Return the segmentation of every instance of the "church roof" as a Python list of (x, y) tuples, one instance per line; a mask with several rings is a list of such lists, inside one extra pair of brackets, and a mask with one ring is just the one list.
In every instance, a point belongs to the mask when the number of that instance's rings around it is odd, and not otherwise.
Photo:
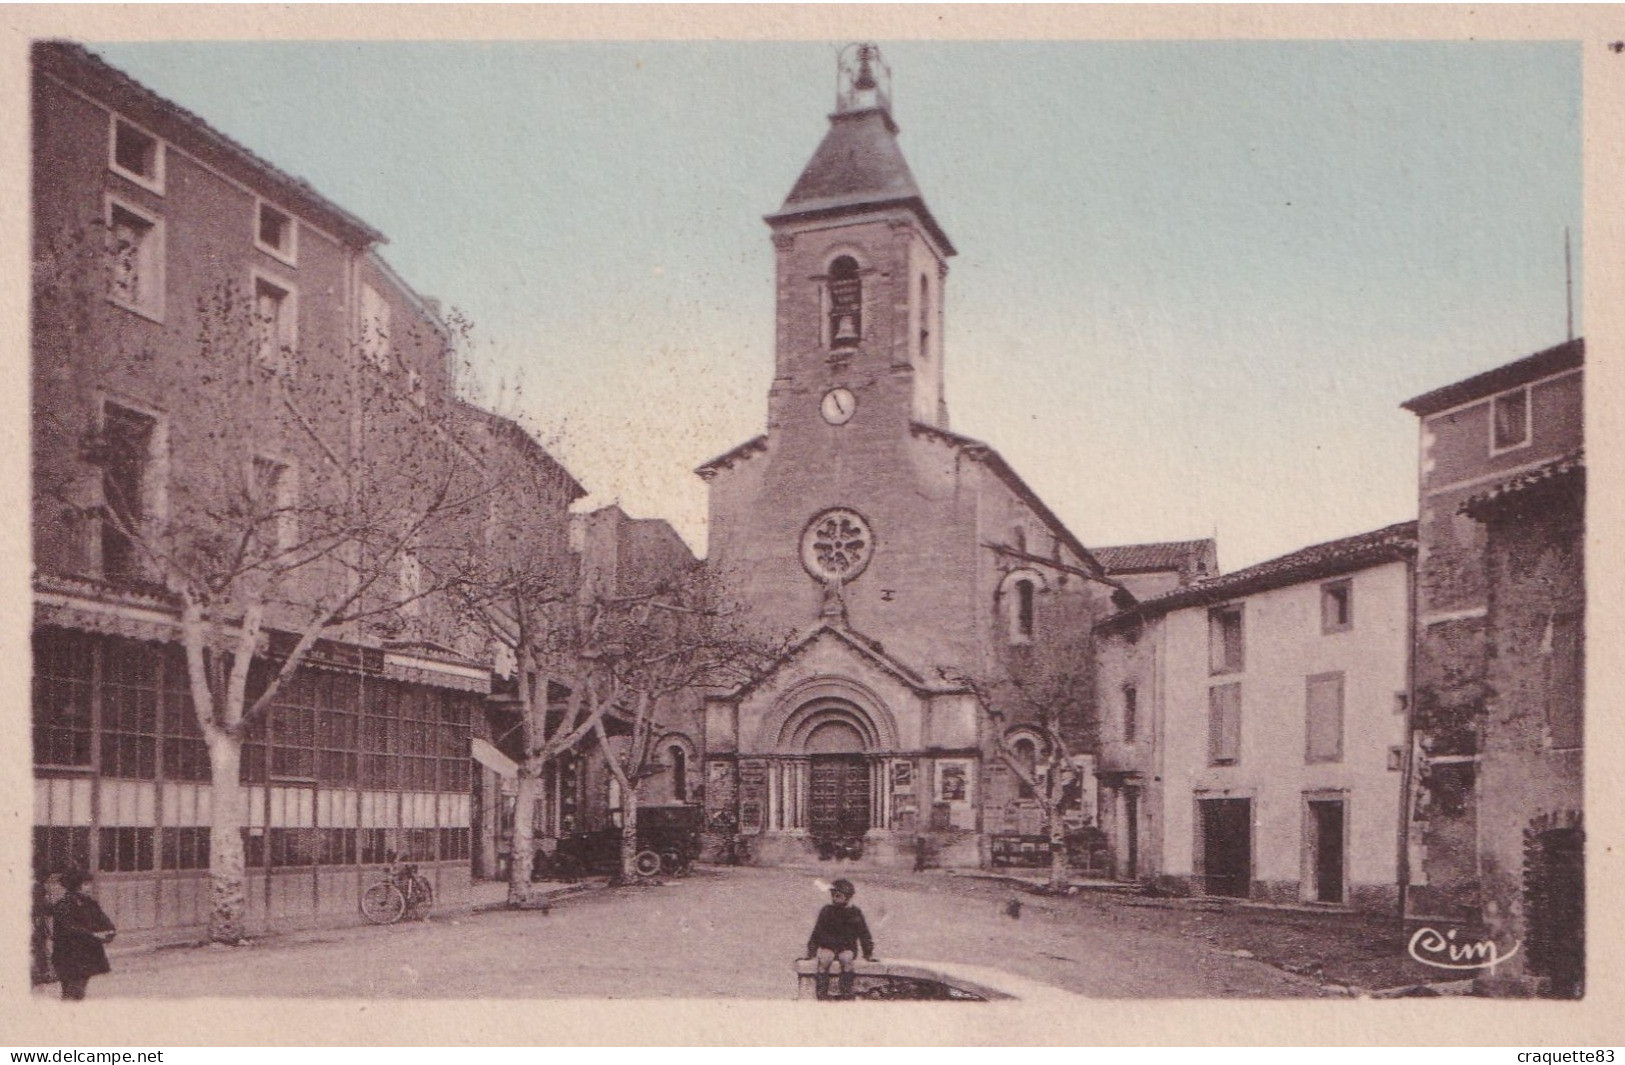
[(885, 110), (879, 107), (830, 115), (830, 128), (779, 210), (766, 217), (770, 224), (885, 207), (907, 207), (914, 212), (947, 255), (955, 254), (952, 244), (931, 214), (896, 140), (898, 128)]
[(1110, 575), (1171, 571), (1185, 575), (1187, 570), (1196, 566), (1216, 548), (1211, 538), (1191, 541), (1167, 542), (1121, 545), (1094, 548), (1093, 553)]
[(1020, 477), (994, 448), (984, 442), (920, 422), (913, 422), (910, 427), (916, 434), (934, 437), (958, 449), (968, 456), (983, 463), (1032, 509), (1039, 519), (1045, 523), (1060, 542), (1064, 544), (1089, 568), (1104, 576), (1105, 568), (1093, 553), (1086, 548), (1032, 489)]

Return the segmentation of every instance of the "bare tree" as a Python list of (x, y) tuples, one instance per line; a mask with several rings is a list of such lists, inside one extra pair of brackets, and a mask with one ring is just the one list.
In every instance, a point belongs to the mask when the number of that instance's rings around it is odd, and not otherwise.
[(970, 689), (977, 696), (989, 723), (996, 756), (1008, 767), (1038, 807), (1050, 849), (1048, 890), (1064, 891), (1068, 877), (1067, 815), (1079, 810), (1083, 791), (1082, 771), (1075, 760), (1078, 754), (1093, 749), (1095, 733), (1094, 705), (1091, 693), (1092, 677), (1086, 653), (1080, 652), (1038, 661), (1024, 656), (1008, 663), (1005, 669), (990, 678), (953, 674), (952, 679)]
[(590, 641), (581, 648), (583, 672), (617, 709), (628, 729), (625, 737), (609, 738), (602, 717), (594, 725), (598, 751), (620, 790), (621, 878), (628, 881), (636, 877), (638, 811), (643, 782), (663, 769), (653, 761), (662, 722), (685, 701), (698, 701), (705, 693), (742, 684), (760, 673), (784, 652), (784, 644), (772, 644), (748, 634), (733, 611), (722, 606), (702, 563), (696, 563), (643, 593), (618, 597), (600, 596), (586, 607), (594, 622)]
[[(36, 471), (36, 508), (52, 503), (81, 546), (80, 569), (110, 585), (144, 590), (174, 610), (193, 710), (208, 752), (212, 790), (210, 939), (227, 944), (244, 940), (246, 791), (241, 781), (242, 746), (322, 641), (433, 628), (433, 603), (456, 578), (422, 563), (421, 555), (457, 535), (481, 504), (477, 461), (448, 429), (440, 403), (413, 388), (405, 366), (359, 374), (347, 339), (293, 341), (272, 298), (226, 279), (211, 288), (190, 308), (174, 308), (163, 337), (132, 347), (120, 322), (109, 320), (107, 234), (91, 230), (36, 245), (34, 306), (36, 382), (51, 371), (40, 360), (63, 359), (87, 390), (115, 380), (127, 391), (147, 392), (169, 412), (164, 422), (87, 403), (65, 385), (36, 403), (36, 440), (56, 449)], [(455, 337), (427, 322), (420, 348), (441, 358)]]

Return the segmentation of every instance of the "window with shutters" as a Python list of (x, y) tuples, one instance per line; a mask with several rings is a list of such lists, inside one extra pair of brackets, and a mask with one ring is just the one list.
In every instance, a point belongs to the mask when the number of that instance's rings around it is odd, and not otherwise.
[(277, 374), (287, 374), (293, 371), (297, 345), (296, 297), (293, 288), (256, 274), (253, 281), (255, 341), (258, 360), (262, 367)]
[(1213, 685), (1209, 690), (1209, 764), (1214, 765), (1233, 765), (1239, 761), (1241, 726), (1241, 683)]
[(101, 576), (109, 582), (129, 581), (142, 576), (143, 558), (137, 540), (160, 509), (158, 496), (161, 489), (159, 469), (160, 430), (156, 417), (107, 401), (103, 408), (97, 458), (102, 468), (103, 521), (99, 532)]
[(293, 548), (298, 539), (297, 482), (293, 467), (288, 463), (265, 456), (257, 456), (252, 460), (250, 493), (262, 542), (272, 550), (284, 552)]
[(110, 196), (106, 200), (106, 227), (109, 298), (117, 305), (156, 321), (163, 321), (165, 296), (164, 281), (165, 269), (163, 224), (159, 218)]
[(1306, 691), (1306, 760), (1311, 763), (1339, 762), (1343, 754), (1344, 674), (1337, 672), (1308, 677)]
[(360, 306), (361, 314), (361, 350), (366, 359), (381, 371), (387, 372), (391, 369), (390, 346), (390, 330), (391, 308), (380, 292), (370, 285), (362, 284)]
[(1527, 446), (1531, 441), (1529, 388), (1525, 386), (1496, 396), (1492, 401), (1491, 438), (1491, 455)]
[(1217, 675), (1244, 671), (1243, 612), (1241, 606), (1228, 606), (1209, 610), (1210, 673)]

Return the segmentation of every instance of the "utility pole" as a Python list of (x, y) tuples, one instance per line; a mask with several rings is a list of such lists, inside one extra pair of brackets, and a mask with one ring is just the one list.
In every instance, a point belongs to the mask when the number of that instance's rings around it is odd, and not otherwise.
[(1571, 342), (1574, 338), (1574, 318), (1572, 272), (1572, 260), (1569, 227), (1565, 226), (1566, 303), (1567, 307), (1567, 339)]

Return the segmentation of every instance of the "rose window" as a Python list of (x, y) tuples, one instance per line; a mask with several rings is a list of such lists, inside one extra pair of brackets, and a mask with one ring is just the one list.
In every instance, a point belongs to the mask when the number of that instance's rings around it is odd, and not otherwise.
[(859, 575), (868, 563), (873, 551), (873, 536), (866, 520), (858, 512), (838, 507), (819, 514), (810, 522), (802, 536), (802, 561), (808, 572), (817, 579), (827, 581), (848, 581)]

